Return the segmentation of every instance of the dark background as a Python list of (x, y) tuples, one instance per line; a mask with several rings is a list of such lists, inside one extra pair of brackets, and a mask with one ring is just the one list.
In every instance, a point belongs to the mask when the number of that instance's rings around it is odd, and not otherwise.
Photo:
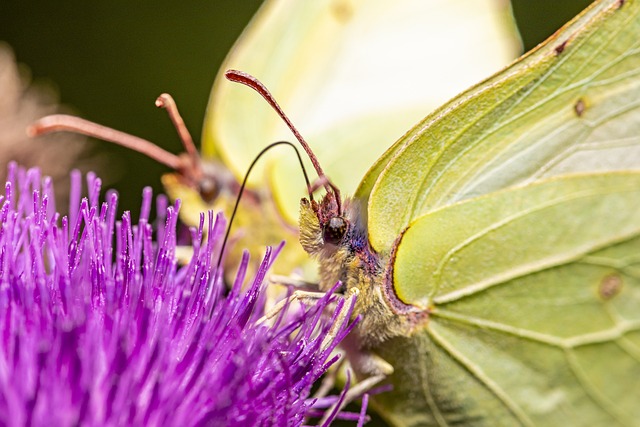
[[(82, 117), (146, 138), (173, 152), (178, 152), (180, 147), (176, 134), (165, 113), (154, 107), (153, 102), (160, 93), (169, 92), (175, 97), (187, 124), (195, 139), (199, 140), (206, 105), (212, 83), (221, 62), (237, 37), (261, 2), (257, 0), (224, 0), (180, 2), (163, 0), (133, 2), (126, 0), (99, 1), (69, 0), (58, 2), (42, 0), (1, 0), (0, 5), (0, 39), (11, 45), (19, 62), (26, 65), (37, 82), (50, 84), (56, 89), (62, 101)], [(104, 159), (106, 166), (100, 173), (108, 185), (117, 188), (121, 194), (122, 206), (136, 211), (142, 187), (152, 185), (157, 192), (162, 189), (158, 178), (167, 168), (143, 156), (101, 141), (92, 150)], [(513, 0), (513, 8), (527, 50), (536, 45), (588, 4), (590, 0)]]

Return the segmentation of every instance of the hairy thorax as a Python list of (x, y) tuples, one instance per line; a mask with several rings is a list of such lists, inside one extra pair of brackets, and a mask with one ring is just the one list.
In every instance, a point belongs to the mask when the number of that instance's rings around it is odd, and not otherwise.
[(319, 261), (320, 289), (327, 291), (339, 281), (343, 284), (342, 291), (347, 292), (354, 288), (358, 290), (358, 296), (354, 313), (361, 316), (357, 331), (361, 345), (365, 347), (374, 347), (392, 337), (410, 334), (411, 327), (404, 315), (393, 308), (396, 304), (389, 300), (396, 298), (391, 285), (388, 281), (389, 255), (376, 253), (369, 245), (365, 221), (362, 218), (359, 201), (345, 199), (343, 210), (349, 226), (343, 240), (337, 244), (326, 243), (323, 239), (323, 223), (324, 216), (322, 210), (326, 204), (325, 199), (318, 204), (303, 199), (301, 206), (300, 241), (304, 249)]

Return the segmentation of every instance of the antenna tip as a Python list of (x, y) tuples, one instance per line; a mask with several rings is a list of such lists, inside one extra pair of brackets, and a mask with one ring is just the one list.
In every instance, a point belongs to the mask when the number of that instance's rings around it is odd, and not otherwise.
[(155, 106), (159, 108), (166, 108), (168, 104), (175, 104), (175, 103), (172, 97), (167, 93), (163, 93), (156, 99), (155, 104)]
[(240, 71), (234, 69), (230, 69), (226, 71), (225, 72), (225, 77), (229, 80), (233, 81), (237, 81), (237, 79), (238, 75), (245, 74)]
[(255, 77), (248, 73), (234, 69), (230, 69), (225, 72), (225, 77), (229, 80), (233, 82), (241, 83), (252, 87), (257, 86), (262, 86), (259, 82)]

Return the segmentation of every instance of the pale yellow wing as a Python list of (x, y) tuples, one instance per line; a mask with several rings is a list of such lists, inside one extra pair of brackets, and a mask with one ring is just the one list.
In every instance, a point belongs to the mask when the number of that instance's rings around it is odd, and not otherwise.
[[(507, 2), (488, 0), (412, 0), (408, 1), (380, 0), (272, 0), (265, 3), (231, 52), (221, 69), (235, 68), (255, 75), (269, 88), (316, 152), (327, 174), (346, 193), (353, 192), (362, 176), (379, 155), (409, 128), (437, 106), (467, 86), (497, 70), (515, 56), (519, 47)], [(213, 89), (204, 129), (204, 155), (218, 155), (237, 177), (244, 174), (251, 160), (268, 143), (281, 139), (294, 140), (281, 121), (261, 98), (248, 89), (228, 82), (219, 74)], [(287, 153), (271, 164), (265, 177), (265, 163), (260, 164), (250, 180), (252, 187), (270, 182), (274, 196), (284, 215), (291, 223), (296, 223), (299, 197), (304, 195), (304, 185), (293, 154)]]
[(379, 250), (390, 247), (397, 236), (413, 219), (433, 209), (517, 184), (529, 183), (547, 177), (580, 172), (599, 172), (640, 168), (640, 31), (640, 5), (635, 1), (611, 1), (598, 2), (544, 44), (505, 70), (454, 99), (428, 117), (391, 148), (369, 172), (358, 191), (358, 197), (369, 198), (369, 231), (372, 244)]

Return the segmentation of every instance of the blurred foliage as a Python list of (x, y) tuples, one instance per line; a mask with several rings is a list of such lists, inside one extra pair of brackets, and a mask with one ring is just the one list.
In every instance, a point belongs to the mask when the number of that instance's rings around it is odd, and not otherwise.
[[(189, 2), (155, 1), (130, 2), (123, 0), (89, 2), (78, 0), (51, 2), (43, 0), (3, 0), (0, 4), (0, 39), (9, 43), (15, 51), (18, 61), (24, 64), (36, 80), (50, 83), (60, 93), (61, 101), (70, 106), (82, 117), (146, 138), (173, 152), (178, 152), (180, 147), (176, 134), (164, 112), (154, 107), (153, 102), (160, 93), (168, 92), (173, 95), (195, 139), (199, 140), (204, 112), (213, 80), (220, 63), (260, 3), (260, 0), (222, 0)], [(161, 190), (159, 176), (166, 168), (143, 156), (106, 143), (98, 143), (93, 150), (109, 164), (109, 174), (103, 177), (107, 184), (120, 189), (122, 205), (135, 210), (142, 187), (152, 185), (156, 192)], [(513, 6), (527, 49), (537, 44), (585, 6), (589, 0), (568, 0), (560, 3), (549, 0), (513, 0)]]

